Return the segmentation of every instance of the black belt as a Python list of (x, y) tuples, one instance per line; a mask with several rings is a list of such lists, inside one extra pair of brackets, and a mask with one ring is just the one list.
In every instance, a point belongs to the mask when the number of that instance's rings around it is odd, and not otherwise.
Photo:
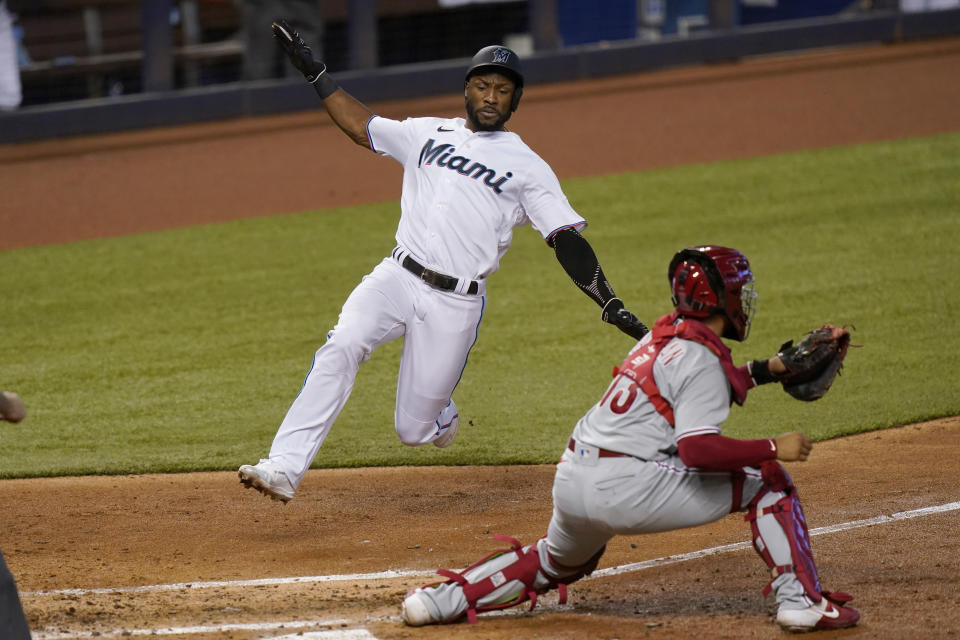
[[(443, 274), (424, 267), (408, 255), (401, 262), (402, 266), (429, 285), (442, 290), (451, 291), (456, 290), (459, 279), (454, 277)], [(476, 281), (471, 281), (467, 289), (466, 294), (475, 295), (479, 290), (479, 283)]]
[[(607, 457), (633, 457), (627, 454), (606, 450), (598, 447), (594, 447), (598, 450), (598, 457), (602, 458)], [(571, 451), (576, 452), (576, 442), (572, 437), (568, 444), (568, 449)]]

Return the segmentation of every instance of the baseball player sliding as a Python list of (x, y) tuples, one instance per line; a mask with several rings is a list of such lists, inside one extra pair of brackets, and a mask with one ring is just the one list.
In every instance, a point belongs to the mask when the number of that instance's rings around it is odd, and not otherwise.
[(284, 503), (291, 499), (350, 394), (359, 365), (380, 345), (403, 336), (394, 420), (399, 439), (406, 445), (450, 446), (458, 430), (459, 414), (452, 397), (477, 336), (485, 304), (486, 278), (495, 272), (512, 239), (513, 228), (529, 224), (542, 235), (571, 279), (602, 308), (602, 319), (639, 340), (648, 329), (626, 309), (609, 284), (588, 241), (579, 233), (588, 223), (571, 208), (552, 169), (515, 134), (503, 128), (520, 103), (524, 80), (517, 54), (503, 46), (481, 48), (466, 71), (464, 87), (466, 118), (413, 118), (399, 121), (377, 116), (341, 88), (286, 21), (273, 24), (274, 35), (294, 65), (315, 88), (332, 120), (355, 143), (396, 160), (404, 166), (397, 246), (350, 294), (325, 344), (319, 349), (301, 390), (278, 429), (267, 460), (239, 467), (240, 482)]
[(805, 461), (812, 450), (808, 436), (793, 431), (770, 439), (738, 440), (720, 434), (732, 402), (742, 404), (750, 387), (779, 380), (791, 392), (799, 381), (817, 388), (801, 399), (816, 399), (830, 384), (846, 352), (849, 332), (826, 325), (796, 346), (786, 343), (775, 357), (735, 367), (721, 337), (742, 341), (747, 336), (756, 299), (748, 260), (737, 250), (715, 246), (700, 246), (678, 251), (667, 269), (676, 312), (659, 319), (652, 331), (631, 350), (602, 397), (577, 423), (557, 468), (553, 489), (554, 509), (545, 538), (526, 548), (510, 538), (513, 548), (487, 556), (461, 572), (437, 571), (449, 580), (409, 592), (401, 608), (404, 621), (413, 626), (454, 621), (466, 615), (473, 623), (476, 613), (511, 606), (557, 587), (564, 603), (565, 586), (594, 571), (609, 539), (617, 535), (665, 531), (712, 522), (732, 512), (745, 512), (756, 550), (771, 571), (772, 579), (763, 593), (774, 592), (778, 606), (776, 622), (786, 630), (803, 631), (849, 627), (859, 623), (859, 611), (846, 605), (852, 596), (822, 589), (800, 503), (790, 476), (778, 461)]

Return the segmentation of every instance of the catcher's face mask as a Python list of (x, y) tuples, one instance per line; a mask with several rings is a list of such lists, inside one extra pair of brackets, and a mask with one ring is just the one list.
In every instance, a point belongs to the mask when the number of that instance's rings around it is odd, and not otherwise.
[(756, 312), (758, 300), (758, 294), (755, 288), (755, 280), (751, 277), (750, 281), (743, 285), (740, 292), (740, 307), (744, 320), (743, 336), (740, 340), (744, 340), (748, 337), (752, 324), (752, 320)]

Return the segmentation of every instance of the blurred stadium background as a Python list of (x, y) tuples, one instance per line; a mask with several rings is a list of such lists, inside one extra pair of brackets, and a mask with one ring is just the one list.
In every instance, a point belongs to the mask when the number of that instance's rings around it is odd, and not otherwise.
[(11, 14), (22, 89), (22, 103), (16, 110), (0, 111), (0, 143), (285, 112), (316, 108), (316, 99), (279, 59), (267, 70), (252, 71), (244, 56), (263, 60), (246, 28), (256, 19), (255, 34), (269, 35), (269, 17), (296, 9), (302, 29), (317, 29), (316, 45), (343, 87), (365, 102), (449, 93), (460, 79), (465, 62), (481, 45), (503, 43), (522, 54), (529, 84), (636, 72), (673, 66), (737, 60), (749, 56), (824, 47), (960, 35), (960, 0), (298, 0), (5, 0)]

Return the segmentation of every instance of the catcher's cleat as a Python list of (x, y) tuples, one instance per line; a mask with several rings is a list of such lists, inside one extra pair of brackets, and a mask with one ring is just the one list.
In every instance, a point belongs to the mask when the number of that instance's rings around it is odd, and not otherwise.
[(804, 609), (795, 610), (789, 610), (780, 609), (777, 614), (776, 621), (784, 630), (795, 632), (802, 632), (845, 628), (856, 626), (861, 618), (857, 609), (833, 602), (824, 596), (820, 602)]
[(459, 425), (459, 416), (457, 408), (452, 398), (449, 404), (441, 413), (437, 421), (439, 436), (432, 442), (436, 447), (443, 448), (448, 447), (455, 440)]
[(245, 487), (254, 489), (274, 500), (279, 500), (285, 504), (294, 497), (295, 489), (289, 481), (285, 473), (277, 468), (269, 459), (261, 459), (257, 465), (242, 465), (239, 469), (238, 474), (240, 481)]
[(401, 617), (406, 624), (410, 626), (421, 626), (433, 623), (438, 621), (430, 612), (426, 600), (420, 596), (421, 589), (409, 591), (402, 605)]

